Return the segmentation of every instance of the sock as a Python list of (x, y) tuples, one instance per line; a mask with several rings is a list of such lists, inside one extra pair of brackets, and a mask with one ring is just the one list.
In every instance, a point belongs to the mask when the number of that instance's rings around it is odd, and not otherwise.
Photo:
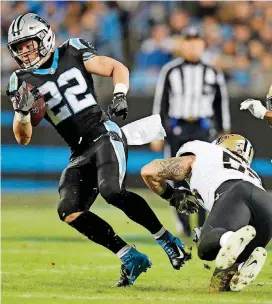
[(111, 226), (106, 222), (95, 214), (89, 211), (85, 211), (79, 216), (69, 224), (71, 226), (77, 230), (84, 235), (88, 237), (88, 239), (94, 242), (103, 246), (111, 251), (116, 254), (123, 248), (128, 244), (117, 235), (115, 233)]
[(116, 254), (118, 258), (122, 259), (122, 257), (128, 253), (131, 249), (132, 247), (128, 245), (125, 246), (116, 253)]
[(222, 247), (227, 243), (228, 239), (232, 236), (233, 232), (232, 231), (228, 231), (226, 232), (221, 236), (220, 241), (220, 246)]
[(144, 227), (152, 234), (156, 233), (163, 227), (162, 225), (146, 201), (140, 196), (135, 193), (127, 191), (128, 190), (124, 190), (119, 193), (113, 196), (107, 198), (107, 202), (122, 210), (130, 219)]
[(153, 234), (153, 236), (156, 240), (162, 237), (167, 230), (163, 227), (157, 232), (158, 233)]

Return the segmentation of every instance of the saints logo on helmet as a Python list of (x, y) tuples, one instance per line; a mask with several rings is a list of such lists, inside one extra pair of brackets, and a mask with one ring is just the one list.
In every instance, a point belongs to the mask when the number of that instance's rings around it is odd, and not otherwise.
[[(46, 57), (48, 53), (53, 51), (55, 44), (55, 35), (47, 21), (35, 14), (31, 13), (26, 13), (15, 18), (9, 28), (8, 35), (8, 42), (7, 46), (13, 58), (16, 60), (20, 67), (24, 69), (31, 68), (37, 69), (42, 63), (42, 59)], [(38, 51), (38, 57), (33, 61), (29, 63), (22, 62), (19, 57), (20, 57), (17, 49), (17, 45), (23, 42), (30, 41), (34, 40), (38, 42), (38, 48), (34, 51)]]
[(225, 148), (233, 152), (243, 158), (243, 159), (249, 166), (251, 163), (253, 158), (254, 152), (253, 146), (252, 145), (247, 139), (242, 136), (238, 134), (230, 134), (226, 135), (223, 135), (217, 138), (213, 143), (220, 146)]

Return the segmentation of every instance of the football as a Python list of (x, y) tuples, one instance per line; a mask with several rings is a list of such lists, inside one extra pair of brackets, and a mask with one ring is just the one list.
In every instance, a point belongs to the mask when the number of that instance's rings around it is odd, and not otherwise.
[[(31, 118), (31, 123), (33, 127), (34, 127), (38, 126), (41, 121), (44, 117), (46, 109), (46, 104), (43, 98), (44, 97), (42, 97), (38, 99), (33, 106), (30, 112)], [(27, 89), (30, 91), (33, 87), (31, 84), (27, 84)]]
[(38, 126), (42, 119), (44, 118), (46, 106), (46, 103), (45, 103), (43, 98), (42, 97), (36, 101), (32, 108), (30, 112), (31, 118), (31, 123), (34, 127)]

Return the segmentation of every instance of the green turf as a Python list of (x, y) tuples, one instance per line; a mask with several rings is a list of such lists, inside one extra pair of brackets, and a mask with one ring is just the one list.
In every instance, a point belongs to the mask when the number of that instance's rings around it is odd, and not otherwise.
[[(71, 228), (59, 220), (56, 211), (57, 195), (34, 195), (24, 196), (3, 194), (2, 199), (2, 304), (18, 304), (111, 303), (218, 303), (272, 303), (272, 251), (269, 252), (265, 268), (252, 286), (240, 293), (208, 294), (207, 289), (212, 271), (205, 268), (203, 262), (198, 259), (194, 250), (193, 260), (186, 264), (179, 272), (172, 269), (164, 252), (155, 243), (150, 235), (143, 229), (126, 218), (121, 211), (99, 200), (93, 207), (93, 211), (107, 220), (114, 228), (117, 233), (123, 236), (125, 240), (136, 245), (137, 249), (149, 255), (153, 263), (153, 267), (145, 274), (141, 276), (134, 286), (126, 289), (119, 289), (111, 287), (119, 277), (120, 262), (115, 256), (105, 249), (88, 241)], [(144, 194), (165, 226), (174, 232), (175, 226), (173, 219), (173, 213), (162, 200), (158, 200), (149, 191)]]

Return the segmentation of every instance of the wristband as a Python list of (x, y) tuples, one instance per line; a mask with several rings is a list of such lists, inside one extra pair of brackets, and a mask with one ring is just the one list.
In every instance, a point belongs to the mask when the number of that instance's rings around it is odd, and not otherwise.
[(172, 186), (171, 187), (169, 183), (166, 183), (166, 188), (164, 192), (160, 195), (162, 198), (167, 200), (171, 198), (174, 192), (174, 188)]
[(23, 113), (16, 111), (15, 112), (15, 119), (22, 124), (26, 124), (30, 122), (31, 118), (30, 113), (29, 113), (26, 115), (23, 114)]
[(126, 85), (122, 83), (117, 83), (114, 88), (114, 90), (113, 94), (122, 93), (126, 95), (128, 91), (128, 89)]

